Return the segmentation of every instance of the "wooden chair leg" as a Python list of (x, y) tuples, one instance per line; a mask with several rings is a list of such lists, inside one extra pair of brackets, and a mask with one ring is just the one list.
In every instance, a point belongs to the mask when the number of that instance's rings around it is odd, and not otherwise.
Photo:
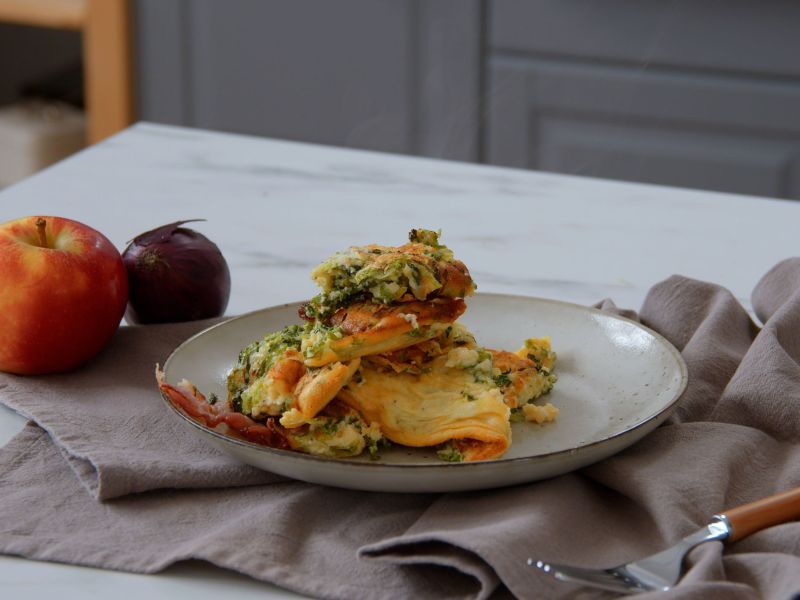
[(134, 120), (130, 12), (128, 0), (88, 0), (83, 33), (85, 92), (88, 120), (88, 143), (95, 143), (128, 126)]

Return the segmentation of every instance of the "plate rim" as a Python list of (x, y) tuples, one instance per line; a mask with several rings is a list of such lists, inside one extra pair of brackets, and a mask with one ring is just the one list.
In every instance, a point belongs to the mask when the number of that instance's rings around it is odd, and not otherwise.
[[(306, 460), (316, 464), (331, 463), (354, 469), (358, 468), (424, 470), (434, 468), (461, 469), (491, 465), (503, 465), (523, 462), (542, 461), (560, 456), (573, 454), (576, 450), (594, 447), (623, 437), (658, 419), (666, 419), (675, 409), (687, 387), (689, 377), (687, 365), (679, 350), (661, 334), (635, 320), (591, 306), (555, 299), (524, 295), (486, 292), (477, 292), (475, 296), (524, 300), (530, 300), (563, 306), (629, 323), (651, 335), (664, 345), (676, 361), (680, 375), (680, 381), (674, 397), (665, 407), (649, 417), (601, 439), (564, 449), (535, 455), (477, 461), (425, 464), (399, 463), (389, 464), (378, 461), (357, 462), (344, 458), (327, 457), (270, 447), (234, 437), (215, 430), (197, 421), (177, 407), (163, 391), (159, 390), (162, 399), (170, 409), (196, 429), (219, 440), (292, 460)], [(257, 314), (279, 308), (287, 308), (307, 302), (303, 300), (264, 307), (225, 319), (194, 334), (175, 347), (163, 364), (163, 372), (167, 373), (170, 361), (182, 348), (210, 331), (235, 321), (251, 317)]]

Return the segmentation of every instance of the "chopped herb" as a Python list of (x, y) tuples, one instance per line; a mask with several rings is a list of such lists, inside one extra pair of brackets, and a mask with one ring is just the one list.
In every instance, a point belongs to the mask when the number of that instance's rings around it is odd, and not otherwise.
[(508, 374), (509, 373), (501, 373), (501, 374), (493, 378), (494, 382), (497, 387), (505, 387), (511, 384), (512, 382)]
[(549, 393), (553, 388), (558, 378), (555, 373), (551, 373), (546, 375), (545, 384), (542, 391), (542, 395)]
[(214, 405), (218, 400), (218, 396), (214, 393), (213, 392), (209, 394), (208, 400), (209, 404)]
[(369, 437), (365, 437), (365, 441), (367, 441), (368, 445), (368, 451), (370, 456), (370, 460), (380, 460), (380, 456), (378, 452), (378, 447), (376, 442)]
[(419, 268), (415, 263), (409, 262), (408, 266), (413, 278), (415, 284), (418, 286), (421, 284), (421, 276)]
[(461, 394), (464, 397), (469, 401), (474, 401), (476, 400), (475, 396), (474, 396), (470, 394), (465, 391), (462, 391)]
[(463, 462), (464, 460), (463, 454), (461, 452), (454, 444), (450, 443), (437, 451), (437, 456), (442, 460), (448, 462)]
[(242, 412), (242, 401), (241, 394), (237, 393), (231, 400), (231, 407), (234, 412)]
[(320, 321), (316, 321), (312, 324), (307, 322), (303, 335), (303, 353), (306, 358), (311, 358), (321, 354), (328, 344), (333, 341), (340, 339), (344, 336), (344, 330), (339, 326), (332, 327)]
[(381, 458), (379, 451), (381, 448), (385, 450), (391, 447), (391, 443), (387, 439), (382, 437), (376, 440), (369, 436), (363, 436), (370, 456), (370, 460), (375, 461)]
[(439, 238), (441, 234), (441, 229), (437, 231), (422, 229), (412, 229), (409, 233), (409, 241), (413, 243), (419, 243), (436, 248), (443, 248), (446, 247), (439, 243)]
[(511, 409), (509, 420), (513, 423), (524, 422), (527, 421), (521, 407), (518, 407)]
[(325, 423), (322, 425), (322, 429), (325, 434), (332, 436), (337, 433), (342, 422), (343, 418), (337, 419), (327, 419)]

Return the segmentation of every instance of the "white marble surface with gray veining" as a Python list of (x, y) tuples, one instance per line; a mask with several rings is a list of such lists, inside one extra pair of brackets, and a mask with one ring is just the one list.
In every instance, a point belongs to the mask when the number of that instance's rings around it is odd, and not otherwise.
[[(610, 297), (620, 306), (638, 309), (650, 286), (675, 273), (726, 285), (749, 308), (749, 294), (759, 277), (778, 261), (798, 253), (796, 230), (800, 215), (800, 203), (446, 162), (145, 124), (140, 124), (0, 193), (0, 222), (31, 214), (59, 215), (79, 220), (103, 232), (121, 251), (135, 234), (178, 219), (203, 218), (208, 221), (191, 225), (217, 243), (230, 264), (233, 286), (228, 314), (236, 314), (270, 305), (307, 298), (315, 291), (307, 273), (319, 260), (353, 243), (401, 244), (411, 227), (442, 228), (444, 240), (468, 266), (482, 291), (535, 295), (588, 304)], [(224, 590), (227, 598), (293, 597), (278, 589), (206, 566), (175, 567), (163, 575), (146, 577), (0, 557), (0, 592), (10, 592), (10, 597), (47, 598), (142, 597), (169, 598), (181, 595), (210, 598), (212, 589)], [(23, 420), (3, 408), (0, 412), (0, 444), (20, 430)]]

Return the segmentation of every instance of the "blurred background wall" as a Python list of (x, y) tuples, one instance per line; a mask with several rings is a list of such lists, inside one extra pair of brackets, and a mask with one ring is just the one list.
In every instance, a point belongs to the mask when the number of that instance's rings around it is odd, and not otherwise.
[[(800, 198), (800, 3), (790, 0), (361, 0), (129, 0), (135, 119), (312, 142), (576, 174), (787, 198)], [(69, 62), (81, 49), (67, 38), (38, 43), (29, 55), (4, 49), (21, 45), (0, 28), (0, 101), (9, 102), (15, 85), (48, 53)]]

